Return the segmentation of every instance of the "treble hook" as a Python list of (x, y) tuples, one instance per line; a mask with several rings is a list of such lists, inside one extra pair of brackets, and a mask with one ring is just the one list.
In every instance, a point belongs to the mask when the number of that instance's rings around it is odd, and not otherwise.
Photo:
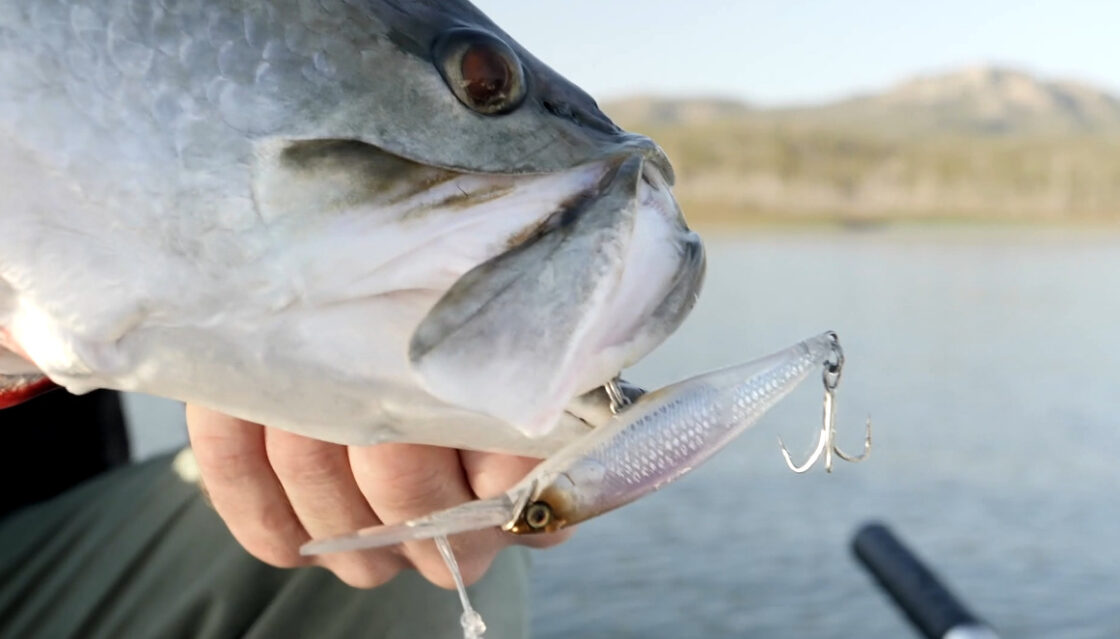
[(790, 454), (780, 436), (779, 441), (781, 452), (788, 467), (795, 473), (805, 473), (816, 464), (823, 453), (825, 457), (825, 467), (827, 472), (832, 473), (832, 454), (847, 462), (861, 462), (869, 456), (871, 445), (871, 418), (867, 418), (863, 451), (858, 457), (847, 454), (840, 449), (836, 443), (835, 414), (835, 390), (839, 383), (844, 362), (844, 355), (836, 334), (831, 333), (835, 361), (825, 361), (822, 378), (825, 391), (823, 405), (823, 422), (814, 451), (806, 462), (799, 466), (794, 464)]
[(622, 389), (620, 385), (620, 377), (615, 377), (603, 386), (609, 399), (609, 407), (612, 414), (617, 415), (627, 408), (632, 402), (631, 400)]

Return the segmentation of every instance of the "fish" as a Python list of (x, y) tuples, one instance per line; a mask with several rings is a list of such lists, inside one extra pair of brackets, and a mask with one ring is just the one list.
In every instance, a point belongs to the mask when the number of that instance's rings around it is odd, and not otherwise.
[(101, 388), (146, 393), (201, 405), (322, 440), (353, 445), (408, 442), (547, 457), (613, 419), (604, 386), (666, 339), (685, 319), (701, 291), (706, 261), (702, 240), (689, 227), (671, 191), (675, 180), (670, 161), (653, 140), (617, 127), (586, 93), (545, 65), (467, 1), (313, 0), (143, 2), (135, 0), (0, 0), (0, 405), (17, 403), (54, 384), (78, 394)]

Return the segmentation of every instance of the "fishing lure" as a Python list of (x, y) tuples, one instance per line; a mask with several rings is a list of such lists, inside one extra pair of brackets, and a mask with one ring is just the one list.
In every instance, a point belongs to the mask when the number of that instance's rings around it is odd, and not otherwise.
[[(835, 443), (835, 394), (844, 360), (837, 334), (828, 332), (752, 362), (703, 374), (642, 395), (600, 427), (556, 452), (500, 497), (470, 502), (402, 523), (369, 527), (344, 536), (312, 541), (300, 548), (304, 556), (384, 546), (495, 527), (517, 534), (553, 532), (611, 511), (653, 492), (699, 466), (757, 420), (798, 385), (818, 366), (823, 367), (825, 394), (824, 422), (815, 452), (806, 464), (794, 466), (783, 444), (781, 453), (796, 472), (805, 472), (825, 453), (829, 471), (833, 452), (846, 461), (861, 461), (870, 451), (871, 431), (868, 419), (863, 454), (854, 457), (840, 452)], [(625, 396), (616, 389), (608, 394), (618, 398)]]

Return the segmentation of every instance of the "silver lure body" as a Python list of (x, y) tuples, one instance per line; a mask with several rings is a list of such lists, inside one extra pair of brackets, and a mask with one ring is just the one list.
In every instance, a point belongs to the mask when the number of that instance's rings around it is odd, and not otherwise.
[[(672, 169), (655, 143), (615, 127), (585, 94), (542, 64), (467, 2), (309, 0), (144, 2), (139, 0), (0, 0), (0, 377), (43, 373), (75, 393), (103, 387), (150, 393), (200, 404), (318, 438), (349, 444), (407, 441), (546, 456), (609, 418), (599, 394), (585, 395), (651, 350), (679, 325), (697, 296), (704, 269), (703, 247), (686, 226), (671, 193)], [(465, 28), (509, 47), (526, 87), (525, 100), (507, 114), (486, 116), (464, 106), (441, 75), (448, 68), (432, 44), (452, 30)]]
[(700, 375), (647, 393), (613, 420), (542, 462), (519, 488), (528, 492), (528, 503), (544, 502), (551, 512), (551, 524), (533, 528), (520, 520), (509, 527), (516, 532), (535, 532), (541, 529), (558, 529), (602, 514), (631, 502), (675, 480), (707, 460), (747, 428), (755, 423), (813, 372), (837, 355), (837, 342), (833, 333), (824, 333), (761, 359)]

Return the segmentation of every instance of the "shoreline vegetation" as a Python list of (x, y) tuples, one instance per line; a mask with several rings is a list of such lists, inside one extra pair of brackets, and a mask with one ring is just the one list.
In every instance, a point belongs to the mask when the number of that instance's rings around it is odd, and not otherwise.
[(813, 107), (760, 110), (734, 100), (635, 98), (605, 103), (604, 110), (624, 128), (646, 134), (663, 146), (677, 170), (676, 195), (689, 221), (699, 226), (735, 226), (834, 225), (850, 229), (899, 224), (1003, 224), (1099, 226), (1120, 225), (1120, 100), (1103, 91), (1073, 83), (1045, 81), (1018, 71), (982, 68), (914, 79), (882, 92)]

